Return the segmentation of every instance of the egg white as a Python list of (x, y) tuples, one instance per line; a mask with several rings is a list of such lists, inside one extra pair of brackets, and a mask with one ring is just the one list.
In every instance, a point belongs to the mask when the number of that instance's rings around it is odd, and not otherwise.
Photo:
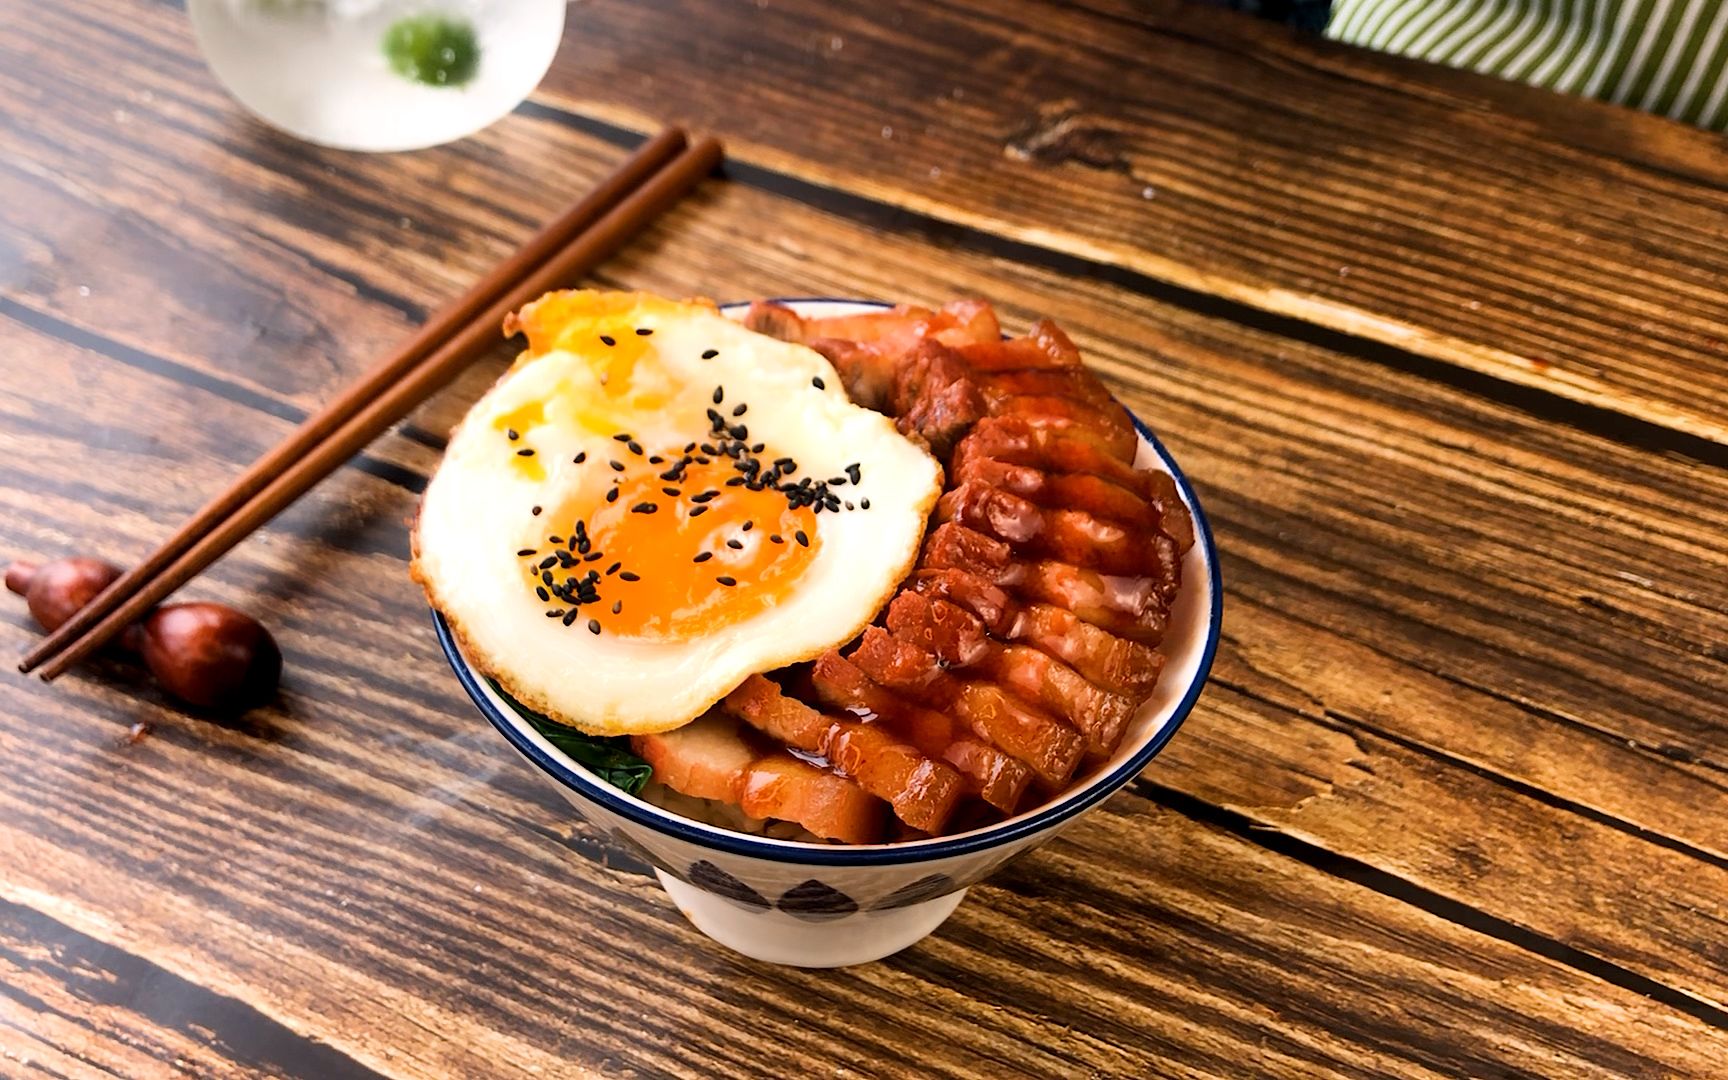
[[(682, 640), (654, 640), (586, 630), (591, 614), (604, 623), (609, 603), (586, 606), (573, 626), (545, 617), (546, 607), (526, 583), (517, 551), (536, 530), (532, 507), (557, 505), (582, 488), (592, 503), (612, 482), (608, 459), (628, 460), (609, 430), (595, 431), (556, 415), (509, 442), (498, 425), (536, 401), (602, 400), (601, 371), (589, 356), (558, 350), (523, 359), (474, 406), (456, 432), (423, 498), (415, 532), (413, 573), (477, 667), (528, 707), (593, 734), (637, 734), (671, 730), (695, 718), (751, 674), (806, 660), (851, 639), (871, 621), (913, 565), (931, 511), (941, 491), (941, 468), (927, 452), (901, 435), (888, 417), (850, 403), (832, 366), (814, 350), (753, 333), (705, 305), (656, 303), (642, 309), (632, 325), (653, 331), (632, 379), (668, 399), (663, 407), (609, 418), (648, 448), (677, 447), (709, 438), (705, 413), (716, 385), (724, 388), (724, 414), (746, 401), (750, 440), (768, 443), (767, 457), (793, 456), (803, 477), (828, 478), (859, 462), (860, 482), (835, 492), (867, 510), (817, 514), (818, 544), (804, 572), (778, 603), (735, 623)], [(518, 449), (531, 449), (546, 478), (535, 481), (514, 458)]]

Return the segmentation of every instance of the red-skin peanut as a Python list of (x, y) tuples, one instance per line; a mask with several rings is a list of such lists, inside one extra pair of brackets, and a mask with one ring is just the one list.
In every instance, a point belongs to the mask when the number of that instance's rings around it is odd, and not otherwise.
[(17, 561), (6, 568), (5, 579), (7, 589), (25, 596), (30, 612), (44, 630), (52, 632), (121, 575), (121, 569), (95, 558), (69, 557), (39, 565)]
[[(184, 603), (157, 608), (143, 621), (129, 626), (116, 640), (119, 650), (139, 654), (165, 692), (194, 706), (236, 711), (269, 700), (278, 684), (282, 663), (280, 650), (267, 630), (249, 615), (215, 603)], [(51, 633), (122, 574), (119, 568), (95, 558), (70, 557), (39, 564), (19, 560), (6, 567), (4, 578), (7, 589), (24, 597), (35, 620)]]
[(265, 627), (250, 616), (222, 605), (196, 602), (160, 607), (143, 622), (140, 650), (145, 663), (165, 691), (190, 704), (210, 709), (237, 710), (268, 701), (276, 689), (282, 666), (282, 653)]

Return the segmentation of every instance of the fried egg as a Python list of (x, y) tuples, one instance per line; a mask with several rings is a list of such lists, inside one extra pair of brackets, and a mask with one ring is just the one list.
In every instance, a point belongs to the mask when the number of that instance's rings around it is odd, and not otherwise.
[(814, 350), (751, 332), (707, 304), (675, 302), (643, 294), (573, 291), (549, 294), (520, 311), (505, 328), (526, 335), (528, 349), (460, 424), (423, 498), (415, 533), (414, 574), (475, 665), (524, 705), (593, 734), (652, 733), (677, 728), (698, 716), (750, 675), (808, 659), (851, 639), (869, 623), (911, 567), (942, 483), (939, 464), (882, 415), (850, 403), (832, 366)]

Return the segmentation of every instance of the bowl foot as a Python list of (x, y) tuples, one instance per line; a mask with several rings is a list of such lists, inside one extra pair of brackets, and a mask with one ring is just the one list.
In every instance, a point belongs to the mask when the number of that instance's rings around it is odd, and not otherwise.
[(910, 946), (933, 932), (958, 906), (965, 897), (964, 889), (924, 902), (886, 910), (858, 912), (842, 916), (818, 919), (740, 905), (677, 880), (664, 872), (655, 871), (663, 887), (686, 918), (708, 937), (753, 959), (785, 965), (812, 968), (842, 967), (878, 960)]

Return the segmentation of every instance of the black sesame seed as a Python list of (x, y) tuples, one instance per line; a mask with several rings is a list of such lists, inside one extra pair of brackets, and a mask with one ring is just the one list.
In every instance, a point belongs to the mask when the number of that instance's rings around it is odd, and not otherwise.
[(657, 512), (657, 505), (650, 502), (642, 502), (631, 507), (631, 512), (642, 514), (651, 514)]
[(760, 442), (753, 444), (750, 448), (750, 452), (754, 454), (759, 454), (763, 452), (765, 448), (765, 443)]
[(550, 595), (544, 586), (536, 586), (536, 593), (538, 597), (543, 603), (550, 599)]
[(695, 459), (698, 464), (706, 465), (711, 464), (711, 458), (704, 456), (700, 456)]
[(564, 609), (552, 609), (545, 612), (545, 617), (550, 618), (559, 618), (565, 615)]
[(526, 557), (536, 554), (536, 549), (530, 548), (526, 548), (518, 550), (517, 555), (519, 557)]
[(861, 501), (860, 505), (861, 509), (867, 510), (870, 509), (871, 504), (869, 499), (866, 498)]
[(725, 486), (733, 487), (742, 485), (746, 482), (744, 477), (733, 477), (728, 479), (724, 482)]
[(650, 328), (638, 328), (634, 331), (637, 336), (650, 336), (655, 332)]
[(700, 564), (709, 560), (714, 556), (711, 552), (701, 552), (694, 557), (693, 562)]
[(854, 504), (849, 500), (844, 502), (844, 507), (846, 510), (851, 511), (855, 509)]
[(740, 403), (733, 409), (732, 414), (735, 417), (744, 415), (747, 411), (748, 406), (744, 403)]
[(750, 531), (753, 527), (754, 523), (748, 520), (741, 526), (741, 531), (746, 532)]
[(606, 500), (609, 503), (615, 502), (619, 495), (619, 489), (615, 487), (607, 491)]
[(858, 462), (845, 466), (844, 470), (848, 476), (852, 484), (856, 485), (861, 482), (861, 466)]
[(741, 424), (731, 426), (728, 431), (732, 438), (738, 440), (745, 440), (748, 436), (748, 428)]
[(562, 621), (564, 626), (569, 626), (573, 624), (579, 616), (579, 610), (575, 608), (571, 608), (564, 616)]
[(624, 571), (618, 575), (621, 580), (628, 582), (635, 582), (640, 580), (639, 574), (629, 571)]
[(726, 546), (734, 550), (742, 550), (744, 546), (743, 543), (736, 539), (730, 539), (726, 542)]
[(770, 534), (770, 541), (775, 544), (783, 544), (784, 540), (782, 536), (778, 534)]
[(819, 390), (825, 390), (825, 382), (819, 377), (814, 377), (812, 380), (812, 385)]
[(633, 434), (626, 432), (620, 432), (611, 437), (613, 440), (621, 443), (629, 443), (633, 438)]
[(648, 458), (648, 463), (656, 465), (663, 464), (665, 459), (659, 455), (653, 455)]
[(676, 497), (681, 494), (681, 489), (669, 486), (663, 486), (661, 490), (665, 494), (669, 496)]
[(587, 456), (585, 451), (579, 453), (572, 459), (574, 464), (581, 464), (585, 462)]
[(620, 614), (622, 607), (622, 601), (615, 601), (615, 602), (611, 609), (613, 614)]
[(526, 457), (531, 457), (535, 455), (535, 450), (531, 448), (523, 448), (516, 452), (517, 456)]
[(713, 403), (717, 405), (723, 402), (724, 395), (723, 386), (716, 386), (712, 396)]
[(689, 454), (695, 450), (697, 443), (695, 442), (691, 442), (684, 447), (682, 452), (685, 454)]
[(720, 492), (714, 489), (710, 489), (691, 497), (691, 501), (698, 504), (705, 503), (718, 496)]
[[(725, 423), (724, 419), (714, 408), (708, 408), (706, 412), (712, 426), (715, 431), (723, 430)], [(704, 449), (708, 453), (715, 453), (716, 451)]]
[(640, 456), (644, 453), (642, 446), (637, 441), (631, 441), (627, 444), (627, 448), (633, 453)]
[(701, 358), (705, 360), (712, 359), (718, 355), (718, 350), (714, 349), (708, 349), (701, 354)]
[(622, 463), (616, 460), (609, 460), (610, 467), (616, 472), (620, 472), (624, 471), (625, 467)]
[(588, 628), (591, 633), (598, 635), (601, 631), (601, 625), (597, 619), (590, 619), (588, 623)]
[(701, 505), (692, 509), (688, 516), (692, 518), (698, 517), (707, 512), (709, 507), (705, 505)]
[(561, 544), (564, 542), (562, 537), (555, 535), (548, 536), (548, 542), (554, 545)]
[(607, 335), (601, 335), (600, 340), (607, 346), (613, 346), (616, 344), (615, 339)]
[(539, 566), (542, 569), (547, 569), (557, 564), (559, 560), (556, 555), (549, 555), (540, 561)]
[(605, 553), (602, 551), (593, 551), (586, 554), (582, 561), (587, 562), (592, 562), (603, 558)]
[(607, 575), (611, 575), (617, 572), (621, 567), (621, 562), (615, 562), (606, 569), (605, 574)]
[(794, 533), (795, 540), (802, 546), (809, 547), (809, 539), (807, 535), (804, 531), (800, 530)]
[(507, 440), (514, 441), (519, 439), (520, 435), (514, 428), (506, 429)]
[(737, 585), (736, 579), (730, 576), (717, 576), (716, 581), (720, 584), (729, 587)]
[(546, 569), (541, 571), (541, 579), (544, 584), (551, 587), (555, 581), (554, 575), (550, 569)]

